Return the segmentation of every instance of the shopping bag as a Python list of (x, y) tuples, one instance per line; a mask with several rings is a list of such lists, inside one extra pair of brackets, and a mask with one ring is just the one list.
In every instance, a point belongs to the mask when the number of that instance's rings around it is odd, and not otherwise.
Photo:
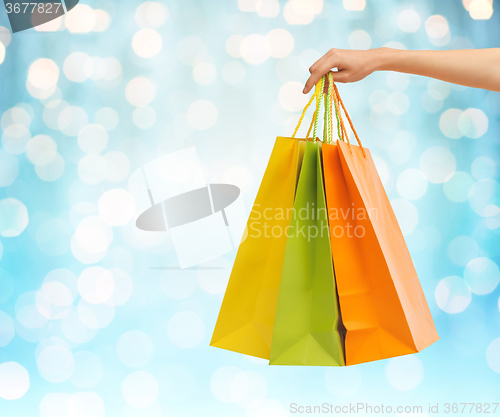
[(239, 247), (210, 345), (221, 348), (261, 358), (269, 359), (281, 274), (287, 239), (283, 232), (290, 224), (289, 213), (293, 206), (295, 192), (306, 141), (292, 138), (277, 137), (275, 144), (247, 224), (246, 235)]
[(271, 350), (270, 365), (322, 365), (339, 366), (344, 365), (343, 340), (343, 327), (339, 318), (339, 311), (333, 269), (321, 160), (321, 142), (308, 141), (306, 146), (289, 229), (279, 291)]
[[(323, 149), (323, 164), (334, 268), (343, 323), (346, 329), (345, 344), (346, 364), (350, 365), (417, 352), (423, 349), (439, 339), (423, 292), (405, 241), (368, 149), (339, 140), (334, 144), (324, 144)], [(346, 111), (335, 87), (336, 101), (340, 114), (340, 106)], [(345, 128), (341, 122), (343, 137), (348, 138)], [(359, 140), (347, 112), (346, 114), (354, 133)]]

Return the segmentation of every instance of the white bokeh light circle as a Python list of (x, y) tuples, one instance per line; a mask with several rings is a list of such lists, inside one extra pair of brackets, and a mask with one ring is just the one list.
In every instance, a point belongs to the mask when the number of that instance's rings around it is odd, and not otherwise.
[(39, 329), (45, 326), (51, 314), (51, 304), (47, 298), (36, 291), (29, 291), (20, 295), (16, 301), (15, 308), (16, 319), (20, 324), (29, 329)]
[(479, 252), (479, 248), (477, 244), (473, 238), (469, 236), (458, 236), (452, 240), (448, 246), (447, 251), (449, 257), (455, 265), (465, 266), (468, 262), (477, 257)]
[(10, 185), (14, 182), (17, 177), (19, 173), (19, 166), (18, 161), (16, 156), (9, 153), (2, 149), (0, 149), (0, 187), (5, 187)]
[(391, 200), (391, 204), (398, 221), (400, 227), (403, 235), (406, 236), (413, 232), (413, 230), (417, 227), (418, 223), (418, 211), (416, 207), (409, 201), (404, 199)]
[(397, 116), (401, 116), (407, 112), (410, 106), (410, 101), (408, 97), (405, 93), (400, 91), (397, 91), (392, 93), (388, 96), (386, 104), (389, 111), (393, 114)]
[(408, 74), (395, 72), (388, 72), (386, 79), (386, 85), (394, 91), (402, 91), (406, 90), (410, 83), (410, 78)]
[(100, 358), (93, 352), (82, 350), (73, 354), (74, 362), (74, 370), (69, 379), (72, 384), (80, 388), (87, 389), (95, 386), (101, 379), (103, 375), (103, 367)]
[(389, 146), (387, 150), (391, 161), (397, 164), (402, 164), (406, 163), (410, 160), (413, 153), (416, 147), (417, 141), (415, 137), (411, 132), (405, 131), (401, 131), (396, 134), (395, 139)]
[(394, 358), (390, 360), (386, 368), (386, 377), (390, 385), (398, 390), (403, 391), (413, 390), (422, 382), (424, 375), (424, 370), (422, 361), (414, 355), (407, 355)]
[(132, 42), (132, 47), (134, 51), (139, 57), (146, 58), (151, 58), (159, 54), (162, 48), (163, 41), (161, 36), (155, 29), (145, 28), (138, 31), (134, 36)]
[[(106, 257), (103, 261), (103, 266), (107, 268), (115, 275), (115, 271), (119, 276), (122, 273), (128, 274), (132, 273), (135, 265), (134, 257), (128, 248), (122, 246), (120, 247), (115, 247), (110, 249)], [(130, 277), (126, 280), (130, 279)]]
[(421, 20), (420, 16), (417, 11), (410, 9), (401, 11), (397, 18), (398, 25), (401, 31), (409, 33), (413, 33), (417, 32), (421, 24)]
[(486, 357), (488, 365), (495, 372), (500, 374), (500, 337), (492, 341), (489, 345), (486, 351)]
[(141, 367), (147, 364), (152, 358), (154, 351), (153, 341), (150, 337), (141, 331), (137, 330), (133, 330), (122, 334), (118, 340), (116, 348), (118, 356), (122, 363), (130, 367), (135, 368)]
[(250, 34), (241, 41), (240, 50), (240, 54), (243, 59), (248, 63), (254, 65), (258, 65), (264, 63), (269, 57), (271, 53), (271, 45), (268, 39), (264, 35), (258, 34)]
[(136, 408), (127, 403), (124, 410), (124, 417), (141, 417), (145, 416), (150, 417), (164, 417), (165, 415), (159, 402), (156, 401), (147, 407)]
[(10, 30), (7, 28), (3, 26), (0, 26), (0, 42), (6, 49), (10, 43), (12, 39), (12, 35)]
[[(38, 310), (43, 315), (50, 319), (60, 319), (66, 316), (71, 309), (74, 298), (70, 289), (62, 283), (57, 281), (53, 281), (44, 283), (39, 291), (36, 298)], [(45, 309), (45, 304), (47, 301), (51, 304), (50, 309)]]
[(139, 107), (146, 106), (152, 102), (155, 98), (156, 90), (155, 86), (152, 81), (147, 78), (143, 77), (136, 77), (130, 81), (127, 85), (125, 93), (126, 97), (130, 104)]
[(138, 107), (133, 111), (132, 116), (133, 123), (140, 129), (148, 129), (152, 127), (156, 122), (156, 113), (154, 109), (148, 106), (144, 106), (142, 107)]
[(74, 236), (78, 242), (79, 246), (88, 253), (101, 253), (107, 250), (113, 239), (113, 233), (111, 227), (98, 216), (91, 216), (83, 219), (76, 228)]
[(8, 345), (15, 335), (15, 331), (14, 322), (12, 318), (6, 313), (0, 310), (0, 348), (4, 347)]
[(500, 193), (500, 184), (494, 180), (486, 179), (477, 181), (471, 188), (469, 194), (469, 202), (471, 207), (475, 212), (481, 216), (486, 217), (488, 216), (490, 208), (494, 203), (494, 201)]
[(52, 88), (56, 85), (59, 78), (59, 68), (55, 62), (47, 58), (40, 58), (31, 64), (28, 73), (28, 81), (36, 88), (42, 90), (47, 90)]
[(33, 164), (43, 166), (48, 164), (53, 161), (56, 157), (57, 153), (57, 144), (50, 136), (46, 135), (36, 135), (27, 143), (26, 154), (28, 158)]
[(13, 124), (4, 129), (1, 140), (2, 145), (6, 151), (12, 154), (22, 154), (26, 149), (28, 143), (31, 137), (30, 132), (26, 126), (19, 124)]
[(306, 7), (302, 9), (299, 4), (304, 2), (307, 7), (307, 2), (299, 0), (290, 0), (286, 2), (283, 13), (285, 19), (288, 24), (293, 25), (306, 25), (311, 23), (314, 19), (314, 12)]
[(8, 238), (19, 236), (24, 231), (28, 224), (29, 220), (28, 210), (22, 202), (13, 198), (8, 198), (0, 200), (0, 236)]
[(30, 386), (30, 379), (28, 371), (23, 366), (16, 362), (10, 362), (0, 363), (0, 397), (6, 400), (16, 400), (24, 396)]
[(74, 360), (72, 352), (66, 346), (56, 344), (45, 347), (38, 355), (36, 361), (40, 373), (47, 381), (55, 383), (63, 382), (69, 379), (74, 370)]
[(117, 188), (106, 191), (99, 200), (98, 204), (99, 214), (102, 219), (110, 226), (121, 226), (127, 224), (134, 217), (135, 211), (135, 201), (132, 195), (124, 189)]
[(64, 73), (69, 80), (75, 82), (80, 83), (85, 81), (91, 77), (93, 72), (93, 62), (90, 57), (86, 53), (82, 52), (73, 52), (66, 58), (64, 62), (63, 69)]
[(176, 346), (183, 349), (188, 349), (196, 347), (203, 339), (205, 332), (203, 320), (195, 313), (190, 311), (184, 311), (174, 314), (173, 317), (169, 320), (167, 328), (168, 335), (172, 343)]
[(11, 275), (4, 269), (0, 268), (0, 304), (4, 304), (9, 300), (12, 295), (14, 291), (14, 281)]
[(441, 146), (436, 146), (426, 149), (422, 154), (419, 161), (420, 169), (431, 183), (443, 183), (451, 179), (456, 170), (456, 160), (454, 155), (448, 148)]
[(69, 106), (67, 102), (59, 99), (54, 99), (45, 105), (43, 113), (43, 119), (46, 125), (50, 128), (55, 130), (59, 130), (58, 119), (59, 121), (59, 116), (63, 110)]
[(95, 12), (89, 5), (79, 3), (73, 9), (73, 13), (69, 13), (65, 15), (65, 23), (66, 27), (70, 33), (87, 33), (91, 32), (94, 28), (97, 20)]
[(326, 387), (330, 393), (337, 397), (343, 398), (351, 396), (357, 393), (362, 384), (362, 375), (360, 369), (356, 367), (342, 367), (338, 368), (330, 368), (325, 371), (325, 381)]
[(267, 383), (264, 377), (255, 371), (245, 371), (239, 373), (231, 380), (230, 391), (235, 403), (246, 408), (253, 408), (259, 405), (267, 396)]
[(100, 9), (96, 9), (95, 12), (94, 10), (95, 14), (96, 21), (92, 31), (97, 32), (102, 32), (106, 31), (109, 27), (111, 23), (111, 17), (109, 13), (104, 10)]
[(465, 137), (476, 139), (481, 137), (487, 132), (488, 128), (488, 118), (482, 110), (474, 108), (470, 108), (461, 113), (458, 121), (458, 125), (461, 132)]
[(495, 290), (500, 282), (500, 273), (498, 265), (493, 261), (486, 257), (478, 257), (468, 262), (465, 268), (464, 274), (464, 278), (470, 287), (472, 292), (480, 295), (489, 294)]
[(496, 164), (491, 158), (483, 156), (476, 158), (473, 162), (471, 166), (471, 171), (472, 175), (476, 180), (487, 179), (494, 179), (497, 171)]
[(275, 58), (284, 58), (289, 55), (293, 51), (294, 45), (294, 39), (291, 33), (284, 29), (274, 29), (266, 34), (266, 39), (268, 40), (270, 47), (270, 55)]
[(119, 306), (125, 304), (129, 300), (132, 295), (133, 291), (133, 283), (131, 277), (124, 271), (120, 269), (116, 268), (112, 268), (108, 271), (113, 275), (114, 285), (114, 291), (108, 303), (115, 306)]
[(162, 391), (162, 399), (174, 402), (182, 402), (188, 400), (192, 400), (196, 391), (197, 385), (197, 375), (192, 368), (180, 363), (169, 363), (158, 370), (158, 381)]
[(463, 112), (462, 110), (451, 108), (442, 113), (439, 124), (441, 130), (444, 135), (449, 138), (453, 139), (457, 139), (462, 138), (463, 134), (459, 126), (459, 121)]
[(39, 409), (40, 411), (40, 417), (69, 417), (68, 412), (68, 402), (71, 396), (70, 394), (66, 393), (49, 393), (45, 394), (40, 403)]
[(56, 153), (53, 160), (46, 164), (42, 165), (35, 165), (35, 171), (39, 178), (44, 181), (51, 182), (55, 181), (62, 177), (64, 173), (65, 169), (65, 161), (59, 153)]
[(4, 130), (9, 126), (13, 124), (19, 124), (24, 126), (29, 129), (32, 121), (33, 115), (33, 110), (31, 106), (25, 105), (26, 106), (30, 106), (25, 108), (19, 105), (9, 109), (5, 111), (1, 118), (0, 125), (3, 130)]
[(218, 112), (216, 106), (211, 102), (207, 100), (198, 100), (193, 103), (190, 106), (187, 113), (187, 117), (190, 124), (193, 128), (200, 130), (205, 130), (209, 129), (216, 123), (217, 119)]
[(216, 370), (212, 376), (210, 382), (212, 394), (220, 401), (224, 403), (234, 403), (235, 400), (231, 392), (231, 384), (235, 377), (242, 372), (238, 367), (232, 366), (225, 366)]
[(456, 171), (452, 177), (448, 181), (443, 184), (443, 190), (447, 198), (452, 201), (457, 202), (463, 202), (468, 200), (470, 191), (474, 184), (474, 180), (468, 173), (460, 171)]
[(88, 116), (83, 108), (76, 106), (68, 106), (63, 109), (60, 113), (57, 120), (57, 125), (60, 130), (65, 134), (69, 136), (78, 136), (78, 134), (83, 127), (88, 124)]
[(144, 371), (139, 371), (128, 374), (122, 385), (122, 393), (127, 403), (136, 408), (142, 408), (150, 406), (155, 402), (159, 395), (159, 388), (157, 379), (149, 373)]
[(86, 153), (95, 153), (97, 154), (101, 152), (107, 147), (108, 141), (108, 134), (106, 130), (101, 125), (97, 124), (89, 124), (81, 129), (78, 135), (78, 144), (81, 150)]
[(371, 37), (369, 33), (363, 30), (354, 30), (349, 36), (348, 41), (350, 49), (362, 50), (366, 50), (370, 48), (372, 43)]
[(78, 174), (82, 181), (88, 184), (95, 185), (100, 183), (105, 180), (108, 174), (108, 169), (107, 165), (106, 160), (102, 155), (98, 154), (87, 154), (81, 158), (78, 164), (77, 171), (78, 169)]
[(256, 406), (257, 407), (249, 408), (248, 407), (246, 415), (248, 417), (288, 417), (290, 414), (288, 409), (281, 403), (277, 400), (271, 399), (265, 399)]
[(444, 16), (438, 15), (432, 15), (427, 19), (425, 23), (425, 27), (429, 40), (433, 45), (438, 46), (443, 46), (447, 44), (450, 40), (451, 36), (447, 20)]
[(281, 87), (279, 91), (278, 98), (280, 104), (286, 111), (293, 112), (301, 111), (307, 103), (310, 98), (302, 93), (303, 88), (303, 84), (296, 81), (291, 81), (286, 83)]
[[(59, 269), (55, 269), (49, 272), (45, 277), (43, 281), (42, 287), (46, 284), (59, 283), (63, 284), (65, 288), (69, 289), (72, 298), (70, 302), (73, 302), (79, 294), (77, 284), (77, 279), (76, 275), (72, 272), (66, 269), (61, 268)], [(69, 301), (66, 294), (64, 294), (61, 299), (62, 301), (53, 304), (57, 304), (66, 305), (65, 302)], [(53, 297), (49, 296), (49, 300)]]
[[(435, 113), (440, 111), (444, 105), (444, 101), (442, 95), (438, 92), (434, 90), (427, 90), (422, 94), (421, 99), (421, 104), (424, 110), (430, 113)], [(446, 125), (445, 130), (449, 127)]]
[(70, 396), (67, 405), (68, 417), (105, 417), (105, 407), (103, 399), (95, 392), (85, 391), (87, 392), (78, 392)]
[(257, 15), (261, 17), (270, 18), (278, 16), (280, 9), (280, 5), (278, 0), (258, 0), (255, 7)]
[(85, 300), (81, 299), (78, 304), (77, 309), (78, 316), (81, 322), (87, 327), (94, 330), (101, 329), (106, 327), (110, 324), (113, 319), (115, 315), (115, 309), (113, 305), (108, 303), (94, 304), (89, 303)]
[(472, 296), (470, 288), (465, 280), (457, 276), (450, 276), (452, 277), (447, 277), (441, 280), (436, 287), (435, 292), (435, 296), (436, 302), (440, 309), (450, 314), (456, 314), (465, 310), (471, 302)]
[(105, 268), (98, 266), (86, 268), (81, 274), (78, 279), (78, 287), (81, 297), (88, 302), (92, 304), (97, 304), (104, 303), (110, 299), (114, 291), (114, 284), (113, 275)]
[(198, 62), (193, 68), (193, 77), (196, 82), (201, 85), (209, 85), (213, 83), (216, 79), (217, 73), (215, 66), (211, 63), (207, 62)]
[(243, 35), (237, 34), (236, 35), (232, 35), (227, 39), (225, 44), (226, 52), (231, 56), (234, 58), (239, 58), (241, 57), (240, 52), (241, 43), (245, 37)]
[(221, 294), (225, 292), (228, 284), (232, 266), (230, 262), (223, 258), (217, 259), (217, 264), (214, 263), (217, 269), (197, 269), (197, 277), (200, 288), (210, 294)]
[(173, 299), (185, 299), (193, 294), (197, 287), (197, 270), (167, 270), (161, 274), (160, 281), (161, 288), (166, 295)]
[[(477, 20), (486, 20), (490, 19), (493, 13), (493, 0), (471, 0), (473, 1), (468, 1), (469, 5), (468, 10), (472, 19)], [(464, 3), (468, 0), (464, 0)]]
[(167, 6), (159, 2), (147, 1), (137, 7), (135, 15), (135, 19), (139, 27), (144, 28), (151, 28), (156, 29), (163, 25), (169, 16), (169, 12)]
[(7, 346), (14, 337), (16, 333), (14, 326), (14, 320), (6, 313), (0, 310), (0, 348)]
[(410, 200), (416, 200), (422, 197), (426, 193), (428, 184), (427, 178), (425, 176), (420, 170), (414, 169), (407, 169), (400, 174), (397, 179), (396, 187), (400, 195), (404, 198)]
[(125, 179), (128, 175), (130, 171), (130, 162), (127, 156), (123, 152), (117, 151), (112, 151), (103, 155), (107, 166), (107, 175), (105, 179), (108, 181), (116, 183), (120, 182)]

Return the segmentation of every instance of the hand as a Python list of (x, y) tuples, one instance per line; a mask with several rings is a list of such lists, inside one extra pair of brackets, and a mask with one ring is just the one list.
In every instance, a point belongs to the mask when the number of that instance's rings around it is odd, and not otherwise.
[(311, 66), (309, 70), (311, 74), (305, 85), (303, 93), (307, 94), (321, 78), (324, 75), (333, 68), (337, 68), (338, 72), (333, 71), (333, 78), (335, 82), (347, 83), (361, 80), (376, 70), (378, 66), (379, 54), (380, 49), (366, 50), (358, 50), (330, 49), (324, 56)]

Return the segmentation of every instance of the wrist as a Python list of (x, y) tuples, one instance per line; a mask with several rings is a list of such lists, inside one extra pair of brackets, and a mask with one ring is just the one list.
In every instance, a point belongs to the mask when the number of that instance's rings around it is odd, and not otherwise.
[(373, 62), (374, 67), (373, 71), (389, 71), (393, 70), (393, 65), (396, 53), (403, 51), (386, 47), (382, 47), (376, 49), (370, 50), (374, 53)]

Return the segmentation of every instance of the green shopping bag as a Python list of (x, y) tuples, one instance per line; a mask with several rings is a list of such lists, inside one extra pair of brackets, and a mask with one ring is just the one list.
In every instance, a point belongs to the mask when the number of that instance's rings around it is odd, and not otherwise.
[(318, 365), (341, 366), (345, 365), (343, 345), (344, 331), (341, 320), (333, 268), (322, 170), (321, 151), (321, 141), (307, 141), (289, 228), (276, 312), (270, 357), (270, 365)]

